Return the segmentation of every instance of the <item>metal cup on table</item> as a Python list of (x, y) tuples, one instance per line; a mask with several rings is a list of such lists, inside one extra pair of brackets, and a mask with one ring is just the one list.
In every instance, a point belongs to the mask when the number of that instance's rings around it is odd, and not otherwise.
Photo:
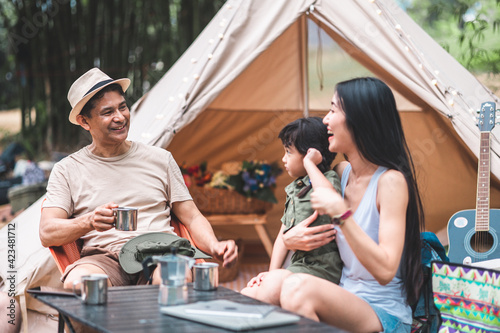
[(119, 207), (113, 209), (115, 217), (115, 227), (117, 230), (128, 231), (133, 231), (137, 230), (137, 223), (138, 209), (131, 207)]
[(219, 264), (210, 262), (204, 262), (206, 263), (201, 263), (193, 265), (193, 272), (194, 282), (193, 286), (194, 290), (207, 291), (217, 290), (219, 280), (218, 271)]
[[(80, 298), (83, 303), (89, 305), (102, 305), (107, 303), (108, 276), (104, 274), (92, 274), (88, 275), (82, 276), (80, 281), (73, 281), (73, 291), (76, 297)], [(76, 289), (76, 284), (80, 284), (81, 296), (78, 296)]]

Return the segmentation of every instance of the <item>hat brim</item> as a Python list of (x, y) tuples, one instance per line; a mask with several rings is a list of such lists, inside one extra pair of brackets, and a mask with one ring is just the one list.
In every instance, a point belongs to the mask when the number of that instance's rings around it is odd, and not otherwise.
[(76, 122), (77, 115), (79, 115), (82, 109), (89, 100), (98, 92), (107, 86), (111, 85), (112, 84), (119, 84), (122, 88), (123, 92), (125, 92), (128, 88), (130, 84), (130, 79), (126, 78), (124, 78), (120, 79), (114, 80), (102, 86), (88, 94), (83, 97), (74, 107), (71, 111), (69, 115), (69, 121), (75, 125), (79, 125), (77, 121)]
[[(136, 260), (135, 255), (137, 251), (137, 246), (142, 243), (147, 241), (167, 243), (171, 243), (181, 238), (181, 237), (171, 234), (163, 232), (156, 232), (152, 233), (149, 233), (137, 236), (125, 243), (122, 248), (119, 255), (119, 260), (120, 264), (126, 273), (130, 274), (134, 274), (140, 272), (143, 268), (142, 263)], [(200, 250), (192, 246), (195, 251), (194, 259), (208, 259), (213, 258)]]

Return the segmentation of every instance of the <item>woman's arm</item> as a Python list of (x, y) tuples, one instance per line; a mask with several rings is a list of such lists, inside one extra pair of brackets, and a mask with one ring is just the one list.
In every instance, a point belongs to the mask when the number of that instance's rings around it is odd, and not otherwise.
[[(374, 241), (361, 229), (352, 216), (347, 219), (344, 224), (340, 227), (346, 239), (357, 258), (361, 263), (374, 277), (381, 284), (387, 284), (393, 279), (399, 266), (404, 244), (406, 212), (408, 201), (408, 193), (406, 181), (400, 172), (393, 170), (389, 170), (379, 178), (377, 197), (377, 206), (380, 213), (379, 236), (379, 244)], [(342, 197), (335, 192), (324, 189), (319, 189), (310, 195), (312, 206), (319, 211), (327, 212), (331, 217), (342, 214), (349, 209)]]
[(314, 148), (310, 148), (305, 156), (303, 160), (304, 167), (306, 170), (314, 190), (315, 189), (322, 187), (326, 188), (333, 189), (333, 186), (319, 169), (317, 166), (322, 160), (322, 156), (320, 152)]
[(294, 250), (310, 251), (330, 243), (335, 238), (336, 232), (333, 224), (326, 224), (310, 227), (309, 225), (317, 219), (318, 213), (316, 210), (313, 214), (301, 222), (284, 234), (282, 236), (285, 247), (289, 250)]

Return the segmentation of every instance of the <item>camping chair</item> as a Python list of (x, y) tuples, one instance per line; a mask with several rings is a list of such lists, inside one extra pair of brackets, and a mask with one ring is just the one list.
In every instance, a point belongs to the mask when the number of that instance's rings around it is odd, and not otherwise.
[[(49, 248), (59, 270), (63, 274), (67, 266), (71, 264), (80, 258), (80, 254), (82, 247), (83, 243), (81, 239), (77, 239), (79, 240), (64, 245), (58, 246), (53, 246)], [(181, 237), (189, 240), (192, 246), (196, 247), (196, 245), (190, 234), (188, 230), (176, 216), (172, 215), (171, 221), (171, 225), (174, 229), (174, 231), (177, 235)], [(197, 263), (200, 262), (204, 262), (204, 259), (197, 259)]]

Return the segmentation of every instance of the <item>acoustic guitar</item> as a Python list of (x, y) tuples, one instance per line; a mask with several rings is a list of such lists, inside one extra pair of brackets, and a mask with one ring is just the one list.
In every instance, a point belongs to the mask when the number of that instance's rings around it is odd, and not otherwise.
[(448, 256), (451, 262), (467, 264), (493, 259), (500, 259), (500, 250), (498, 233), (500, 230), (500, 209), (490, 209), (490, 133), (495, 125), (496, 104), (492, 102), (486, 102), (481, 104), (481, 109), (479, 113), (478, 124), (480, 131), (480, 150), (479, 154), (476, 209), (466, 210), (459, 211), (452, 216), (448, 223), (448, 229), (449, 249)]

